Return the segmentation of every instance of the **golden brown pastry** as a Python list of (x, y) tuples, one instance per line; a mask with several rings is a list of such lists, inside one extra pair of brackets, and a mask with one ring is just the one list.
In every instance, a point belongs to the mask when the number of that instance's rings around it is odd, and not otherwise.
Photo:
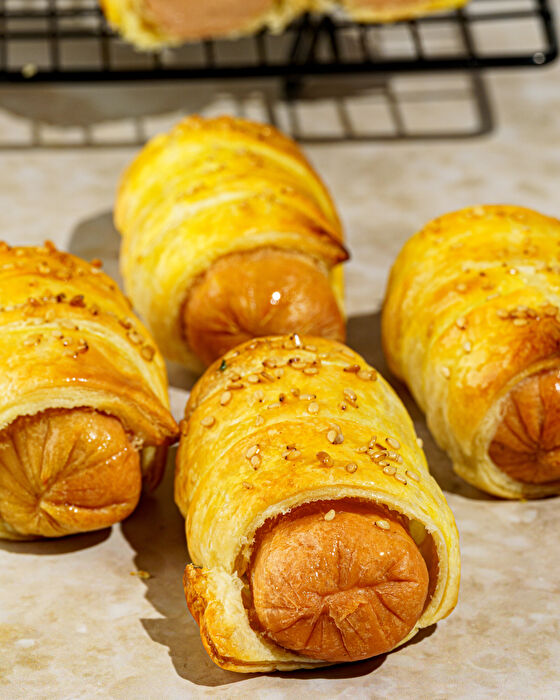
[(71, 255), (57, 251), (49, 241), (41, 248), (12, 247), (0, 242), (0, 364), (3, 370), (0, 380), (0, 538), (53, 537), (106, 527), (126, 517), (137, 504), (143, 478), (150, 488), (158, 483), (164, 464), (167, 445), (176, 437), (177, 427), (169, 412), (165, 367), (150, 335), (131, 312), (130, 305), (112, 280), (101, 271), (98, 261), (89, 264)]
[(142, 49), (156, 49), (195, 40), (228, 37), (250, 34), (266, 28), (273, 32), (280, 32), (294, 19), (305, 12), (342, 13), (359, 22), (389, 22), (411, 18), (462, 6), (467, 0), (226, 0), (120, 0), (101, 0), (101, 5), (109, 22), (129, 41)]
[(339, 219), (327, 191), (295, 143), (272, 127), (227, 117), (212, 119), (189, 117), (171, 131), (152, 140), (129, 167), (122, 181), (116, 204), (115, 222), (122, 235), (121, 267), (128, 294), (145, 319), (166, 356), (193, 369), (200, 369), (239, 343), (256, 336), (295, 331), (344, 340), (345, 326), (342, 305), (342, 262), (347, 258)]
[(559, 307), (560, 269), (556, 263), (560, 249), (560, 221), (517, 206), (476, 206), (435, 219), (405, 245), (392, 269), (383, 312), (383, 342), (391, 370), (407, 383), (420, 406), (426, 412), (428, 424), (438, 443), (452, 458), (455, 471), (471, 483), (495, 495), (508, 498), (533, 498), (560, 493), (560, 325)]
[(390, 386), (358, 355), (336, 341), (293, 335), (255, 339), (236, 348), (212, 365), (193, 389), (186, 411), (178, 454), (175, 487), (176, 500), (186, 520), (186, 533), (193, 564), (186, 567), (184, 581), (188, 606), (200, 627), (202, 641), (211, 658), (222, 668), (242, 672), (285, 670), (367, 658), (390, 650), (451, 612), (457, 600), (460, 567), (457, 530), (452, 515), (436, 482), (431, 478), (411, 420)]

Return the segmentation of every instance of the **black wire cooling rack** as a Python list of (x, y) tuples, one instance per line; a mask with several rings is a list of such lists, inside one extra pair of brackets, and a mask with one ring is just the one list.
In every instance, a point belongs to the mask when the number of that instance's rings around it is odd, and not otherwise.
[[(191, 79), (283, 77), (288, 87), (305, 76), (437, 71), (544, 65), (557, 57), (557, 43), (548, 0), (473, 0), (463, 9), (413, 20), (383, 25), (359, 25), (327, 17), (304, 16), (279, 35), (264, 33), (233, 41), (206, 41), (156, 53), (139, 53), (111, 31), (104, 19), (96, 0), (0, 0), (0, 82), (51, 82), (165, 79)], [(517, 39), (524, 36), (521, 46)]]

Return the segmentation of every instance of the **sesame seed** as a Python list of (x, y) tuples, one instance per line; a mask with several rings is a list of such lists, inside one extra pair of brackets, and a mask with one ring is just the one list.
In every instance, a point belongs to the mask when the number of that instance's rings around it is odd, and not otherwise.
[(302, 345), (301, 339), (297, 333), (294, 333), (292, 337), (295, 345), (297, 347), (301, 347)]
[(461, 317), (456, 320), (456, 325), (459, 329), (464, 330), (466, 327), (467, 323), (465, 318), (463, 317)]
[(319, 451), (316, 455), (317, 459), (323, 464), (328, 467), (332, 467), (334, 462), (332, 458), (327, 452), (323, 451)]
[(339, 409), (343, 411), (345, 411), (347, 408), (347, 404), (343, 402), (342, 401), (339, 405)]
[(360, 370), (360, 366), (356, 364), (344, 366), (343, 371), (350, 373), (358, 373)]
[(319, 404), (316, 402), (312, 402), (308, 404), (307, 409), (308, 413), (313, 414), (317, 414), (319, 411)]
[(357, 396), (355, 392), (351, 389), (346, 387), (343, 391), (344, 396), (347, 400), (351, 401), (355, 401), (357, 400)]
[(254, 395), (255, 399), (259, 401), (262, 401), (264, 397), (264, 393), (263, 390), (259, 389), (260, 390), (255, 391), (253, 395)]
[(230, 401), (232, 397), (231, 391), (224, 391), (221, 395), (220, 400), (220, 404), (223, 406), (227, 405)]
[(272, 403), (267, 406), (267, 409), (274, 409), (282, 407), (280, 403)]
[(317, 398), (315, 394), (299, 394), (299, 391), (298, 394), (299, 400), (312, 401)]
[(255, 470), (259, 467), (261, 463), (261, 460), (260, 455), (256, 454), (251, 457), (250, 461), (251, 465)]
[(529, 322), (529, 320), (528, 319), (516, 318), (513, 321), (513, 325), (518, 326), (524, 326), (528, 324)]
[(304, 346), (304, 349), (311, 352), (316, 352), (317, 350), (316, 346), (312, 345), (308, 345)]
[(244, 389), (244, 384), (237, 382), (231, 382), (227, 385), (227, 389), (231, 391), (240, 390)]
[(417, 444), (420, 449), (422, 449), (424, 445), (423, 439), (419, 437), (417, 437), (416, 440)]
[(407, 470), (405, 473), (411, 479), (417, 482), (420, 480), (419, 476), (416, 474), (412, 472)]
[(275, 378), (274, 377), (274, 376), (269, 373), (265, 371), (264, 371), (260, 373), (260, 377), (266, 380), (266, 381), (273, 382)]
[(285, 459), (290, 460), (294, 460), (301, 456), (301, 451), (300, 451), (296, 449), (290, 449), (285, 457)]
[[(297, 398), (298, 397), (300, 397), (300, 389), (298, 388), (292, 388), (291, 391), (292, 395)], [(305, 396), (312, 396), (310, 395), (302, 395)], [(314, 394), (313, 397), (314, 398), (315, 398)]]
[(201, 425), (208, 428), (213, 426), (215, 422), (215, 418), (212, 416), (204, 416), (201, 421)]
[(387, 475), (394, 475), (396, 472), (396, 467), (393, 465), (385, 465), (383, 469), (383, 473)]
[(265, 359), (262, 363), (264, 367), (269, 368), (271, 369), (276, 367), (277, 363), (275, 359), (269, 358), (270, 359)]
[(253, 489), (253, 485), (246, 481), (243, 481), (242, 484), (244, 488), (249, 489), (247, 490)]
[(464, 349), (466, 353), (470, 353), (472, 349), (472, 345), (470, 341), (466, 341), (463, 345), (463, 349)]
[(447, 379), (449, 379), (451, 375), (450, 369), (447, 367), (445, 366), (441, 368), (441, 372), (443, 376)]
[(386, 440), (387, 444), (395, 449), (400, 449), (401, 445), (397, 439), (391, 437), (387, 437)]
[(318, 373), (318, 369), (314, 367), (308, 367), (303, 370), (303, 373), (307, 375), (314, 375)]
[(360, 370), (357, 375), (360, 379), (364, 380), (375, 381), (377, 380), (377, 372), (373, 369), (369, 369), (371, 370)]
[(257, 415), (255, 421), (255, 425), (258, 426), (262, 425), (264, 423), (264, 419), (263, 416), (259, 415)]
[(407, 481), (405, 477), (400, 474), (396, 473), (394, 476), (395, 479), (404, 485), (408, 484), (407, 483)]
[(372, 460), (377, 462), (384, 459), (386, 455), (386, 453), (382, 451), (381, 451), (374, 453), (370, 456)]
[(276, 370), (276, 376), (278, 380), (284, 376), (284, 369), (282, 368), (280, 368)]
[(259, 377), (255, 374), (251, 374), (247, 376), (247, 381), (251, 384), (256, 384), (260, 382), (260, 381)]
[(143, 358), (148, 361), (152, 360), (155, 354), (155, 349), (151, 346), (148, 345), (144, 345), (141, 349), (140, 353)]
[(246, 458), (250, 459), (259, 452), (260, 448), (258, 444), (257, 444), (248, 448), (245, 454)]
[(367, 446), (361, 446), (354, 450), (358, 453), (363, 453), (367, 452), (368, 448)]
[(329, 430), (327, 434), (327, 438), (330, 443), (335, 444), (337, 437), (338, 434), (336, 430)]
[(456, 290), (461, 293), (466, 291), (467, 287), (466, 284), (462, 283), (460, 283), (456, 285)]
[(375, 525), (381, 529), (385, 530), (389, 530), (390, 529), (390, 525), (388, 521), (384, 520), (377, 520), (376, 522), (375, 520)]
[(330, 509), (324, 516), (324, 520), (327, 521), (331, 521), (334, 519), (336, 514), (334, 509)]
[(356, 472), (357, 468), (357, 466), (356, 464), (351, 462), (351, 463), (346, 464), (345, 468), (348, 473), (352, 473)]

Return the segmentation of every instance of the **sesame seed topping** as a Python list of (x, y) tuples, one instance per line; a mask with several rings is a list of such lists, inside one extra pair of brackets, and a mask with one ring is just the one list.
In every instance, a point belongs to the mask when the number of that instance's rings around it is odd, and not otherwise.
[(268, 372), (264, 371), (260, 373), (260, 376), (261, 378), (267, 380), (265, 381), (273, 382), (275, 377)]
[(233, 391), (237, 390), (241, 390), (244, 388), (244, 384), (237, 382), (229, 382), (227, 386), (227, 390)]
[(224, 391), (221, 395), (220, 400), (220, 404), (223, 406), (227, 405), (230, 401), (232, 397), (231, 391)]
[(388, 521), (384, 520), (377, 520), (376, 522), (375, 520), (375, 525), (381, 529), (385, 530), (389, 530), (390, 529), (390, 525)]
[(405, 477), (398, 473), (397, 472), (394, 476), (395, 479), (404, 485), (408, 484), (407, 483), (407, 481)]
[(463, 349), (464, 349), (466, 353), (470, 353), (472, 350), (472, 345), (470, 341), (466, 341), (463, 345)]
[(358, 373), (360, 370), (360, 366), (356, 364), (344, 366), (343, 371), (350, 373)]
[(384, 460), (387, 454), (383, 451), (379, 451), (371, 454), (371, 459), (374, 461), (379, 462), (380, 460)]
[(267, 406), (267, 409), (273, 409), (280, 408), (281, 406), (281, 404), (277, 402), (276, 403), (272, 403)]
[(242, 484), (244, 488), (249, 489), (247, 490), (253, 489), (253, 485), (246, 481), (243, 481)]
[(301, 451), (300, 451), (296, 449), (292, 448), (289, 450), (283, 455), (286, 460), (294, 460), (301, 456)]
[(420, 449), (422, 449), (424, 445), (424, 442), (422, 438), (418, 437), (416, 439), (417, 444)]
[(513, 325), (518, 326), (524, 326), (528, 324), (530, 320), (521, 318), (515, 318), (513, 321)]
[(251, 384), (256, 384), (260, 382), (260, 381), (259, 377), (255, 374), (251, 374), (247, 376), (247, 381)]
[(357, 468), (357, 466), (355, 463), (351, 462), (345, 465), (345, 468), (348, 473), (352, 473), (356, 472)]
[(280, 368), (276, 370), (276, 376), (278, 380), (284, 376), (284, 369), (282, 368)]
[(148, 345), (144, 345), (141, 349), (140, 353), (143, 358), (148, 361), (152, 360), (155, 354), (155, 349), (151, 346)]
[(456, 287), (456, 290), (461, 293), (466, 291), (467, 287), (466, 284), (462, 283), (458, 283)]
[(355, 401), (357, 400), (357, 396), (356, 394), (353, 390), (349, 388), (345, 388), (343, 391), (344, 397), (349, 401)]
[(303, 348), (306, 350), (312, 352), (316, 352), (317, 350), (316, 346), (312, 345), (307, 345)]
[(260, 455), (256, 454), (251, 457), (250, 461), (251, 465), (255, 470), (259, 467), (261, 463), (261, 460)]
[(255, 425), (258, 426), (262, 425), (264, 423), (264, 419), (262, 415), (257, 415), (255, 421)]
[(467, 322), (465, 318), (463, 317), (461, 317), (456, 320), (456, 325), (459, 329), (463, 330), (466, 328)]
[(331, 521), (334, 519), (336, 514), (334, 509), (330, 509), (324, 516), (324, 520), (327, 521)]
[(447, 379), (449, 379), (451, 375), (450, 369), (447, 367), (445, 366), (441, 368), (441, 372), (443, 376)]
[(394, 475), (396, 472), (396, 467), (393, 465), (385, 465), (383, 469), (383, 473), (387, 475)]
[(401, 443), (400, 445), (399, 441), (392, 437), (387, 437), (386, 440), (387, 444), (395, 449), (400, 449), (401, 447)]
[(347, 404), (343, 402), (341, 402), (338, 407), (339, 407), (340, 410), (345, 411), (347, 408)]
[[(315, 394), (299, 394), (299, 390), (297, 396), (298, 396), (300, 400), (311, 401), (312, 401), (317, 398)], [(295, 390), (292, 390), (292, 394), (293, 392)]]
[(408, 477), (414, 481), (418, 482), (420, 479), (420, 477), (416, 474), (408, 470), (405, 472)]
[(215, 418), (212, 416), (206, 416), (201, 419), (201, 425), (208, 428), (213, 426), (215, 423)]
[(307, 412), (311, 414), (317, 414), (319, 411), (319, 404), (316, 402), (312, 402), (308, 404), (307, 408)]
[(354, 450), (358, 453), (363, 453), (367, 452), (368, 448), (367, 446), (361, 446)]
[(314, 375), (318, 373), (318, 369), (314, 367), (308, 367), (303, 370), (303, 373), (307, 375)]
[(292, 337), (295, 345), (297, 347), (301, 347), (302, 345), (301, 339), (297, 333), (294, 333)]
[(264, 399), (264, 394), (263, 390), (259, 389), (258, 389), (253, 394), (256, 400), (261, 401)]
[(250, 459), (259, 452), (260, 448), (258, 444), (257, 444), (248, 448), (245, 455), (247, 459)]
[(332, 458), (327, 452), (323, 451), (319, 451), (316, 455), (317, 459), (324, 465), (328, 467), (332, 467), (334, 463), (333, 459)]
[(269, 358), (265, 359), (262, 363), (264, 367), (272, 369), (276, 367), (277, 363), (275, 359)]
[(357, 375), (359, 378), (363, 380), (376, 381), (378, 377), (376, 370), (372, 369), (368, 370), (360, 370)]

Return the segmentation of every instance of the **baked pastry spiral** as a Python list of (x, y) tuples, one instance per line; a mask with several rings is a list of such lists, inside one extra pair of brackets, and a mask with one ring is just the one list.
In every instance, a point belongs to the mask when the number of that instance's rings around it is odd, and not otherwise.
[(322, 12), (342, 15), (359, 22), (390, 22), (412, 18), (435, 12), (457, 8), (465, 4), (466, 0), (244, 0), (206, 0), (202, 2), (195, 0), (101, 0), (101, 5), (109, 22), (129, 41), (139, 48), (151, 50), (195, 40), (246, 35), (266, 28), (273, 32), (280, 32), (295, 18), (306, 12)]
[(358, 355), (338, 342), (295, 335), (256, 339), (236, 348), (210, 367), (196, 385), (188, 402), (177, 457), (175, 498), (186, 520), (186, 535), (193, 564), (186, 566), (184, 582), (188, 607), (199, 625), (203, 643), (213, 661), (223, 668), (241, 672), (288, 670), (366, 658), (392, 649), (451, 612), (457, 600), (460, 564), (457, 529), (443, 494), (430, 475), (410, 417), (390, 386)]
[(560, 249), (560, 221), (517, 206), (477, 206), (449, 214), (434, 220), (407, 242), (394, 264), (387, 289), (382, 322), (384, 348), (392, 371), (406, 382), (427, 417), (428, 425), (440, 446), (450, 454), (455, 471), (472, 484), (492, 494), (507, 498), (534, 498), (560, 493), (560, 268), (556, 263)]
[(151, 488), (159, 481), (165, 461), (166, 447), (177, 436), (177, 427), (169, 412), (165, 367), (150, 335), (132, 313), (128, 302), (96, 260), (91, 264), (58, 250), (49, 241), (42, 247), (12, 247), (0, 242), (0, 363), (3, 369), (0, 380), (0, 538), (54, 537), (105, 527), (126, 517), (138, 502), (142, 480)]
[(121, 268), (127, 291), (139, 312), (143, 315), (165, 355), (193, 369), (200, 369), (234, 346), (256, 336), (296, 331), (343, 340), (346, 326), (342, 310), (342, 262), (347, 258), (339, 219), (327, 191), (295, 143), (272, 127), (227, 117), (208, 119), (190, 116), (168, 133), (158, 136), (149, 143), (129, 167), (122, 180), (116, 203), (115, 222), (122, 235)]

